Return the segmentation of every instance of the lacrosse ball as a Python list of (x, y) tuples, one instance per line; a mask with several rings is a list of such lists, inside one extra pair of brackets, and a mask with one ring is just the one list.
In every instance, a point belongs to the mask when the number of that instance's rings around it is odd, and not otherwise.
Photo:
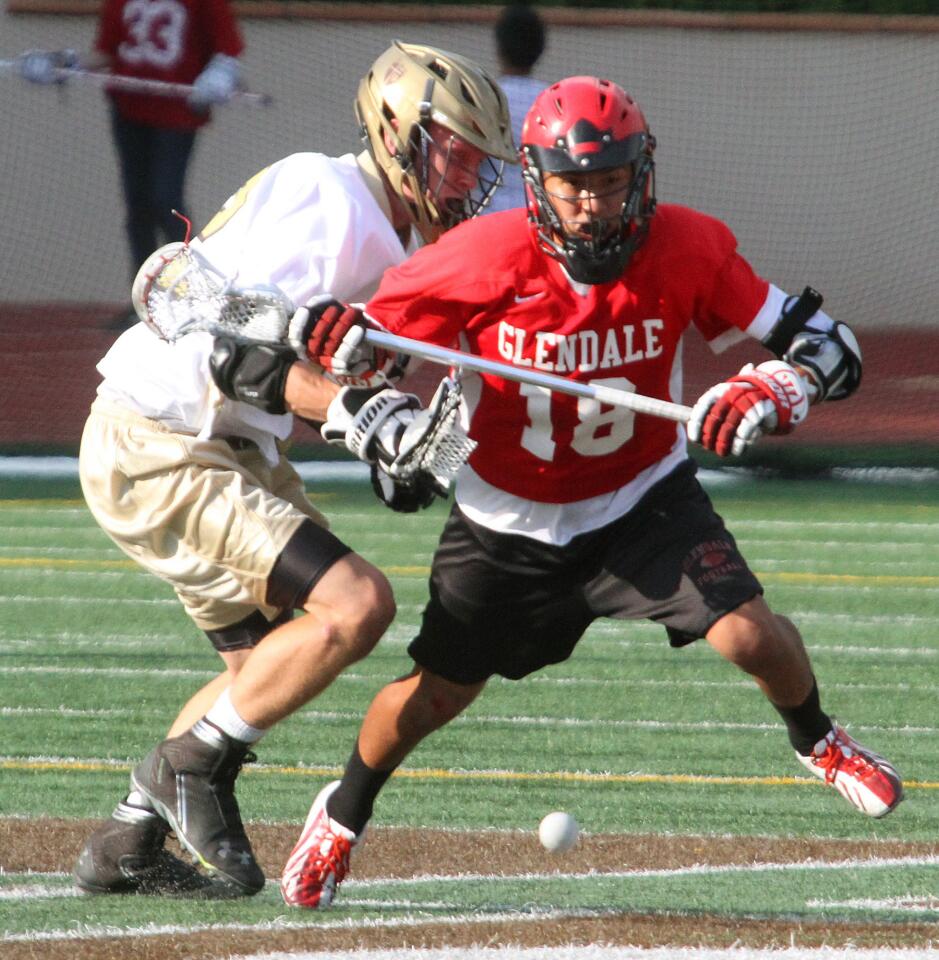
[(541, 844), (551, 853), (564, 853), (571, 849), (577, 842), (579, 835), (579, 827), (575, 819), (568, 813), (561, 811), (555, 811), (545, 816), (540, 823), (538, 833)]

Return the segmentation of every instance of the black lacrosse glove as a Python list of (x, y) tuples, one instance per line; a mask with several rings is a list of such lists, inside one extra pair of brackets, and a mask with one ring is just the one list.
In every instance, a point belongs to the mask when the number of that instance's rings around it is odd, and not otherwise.
[(448, 491), (431, 475), (423, 471), (418, 473), (407, 482), (397, 481), (386, 472), (378, 463), (371, 466), (371, 484), (376, 495), (386, 506), (397, 512), (412, 513), (425, 509), (431, 505), (437, 497), (446, 498)]
[(299, 360), (294, 350), (288, 346), (277, 344), (240, 342), (230, 337), (220, 336), (215, 338), (213, 350), (209, 360), (210, 373), (217, 387), (228, 398), (249, 404), (271, 414), (283, 414), (288, 413), (284, 398), (287, 376), (292, 365)]

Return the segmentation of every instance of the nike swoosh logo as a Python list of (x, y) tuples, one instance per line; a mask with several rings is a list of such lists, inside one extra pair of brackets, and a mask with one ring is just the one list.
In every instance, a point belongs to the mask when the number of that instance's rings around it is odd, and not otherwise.
[(519, 304), (530, 301), (536, 299), (541, 298), (544, 294), (543, 292), (540, 292), (530, 295), (523, 296), (515, 295), (514, 300), (515, 303)]

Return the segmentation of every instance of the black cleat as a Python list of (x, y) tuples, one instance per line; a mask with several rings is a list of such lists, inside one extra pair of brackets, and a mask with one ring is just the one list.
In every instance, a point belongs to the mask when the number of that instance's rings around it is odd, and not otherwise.
[[(163, 741), (132, 771), (133, 786), (147, 797), (157, 812), (171, 827), (180, 842), (202, 866), (226, 883), (235, 887), (234, 895), (253, 895), (265, 887), (265, 876), (256, 861), (243, 825), (234, 792), (234, 783), (242, 765), (255, 759), (246, 745), (223, 734), (215, 728), (201, 721), (191, 731)], [(197, 729), (207, 735), (205, 739), (196, 734)]]
[(76, 885), (85, 892), (95, 894), (131, 894), (190, 897), (219, 896), (217, 883), (163, 848), (169, 826), (152, 811), (121, 802), (110, 817), (87, 840), (74, 869)]

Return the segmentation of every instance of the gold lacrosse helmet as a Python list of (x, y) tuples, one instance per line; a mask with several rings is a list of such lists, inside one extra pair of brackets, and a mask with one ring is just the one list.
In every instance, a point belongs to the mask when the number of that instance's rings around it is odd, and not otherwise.
[[(505, 95), (495, 81), (471, 60), (436, 48), (396, 41), (377, 59), (359, 85), (355, 108), (363, 139), (377, 166), (383, 171), (396, 195), (405, 203), (413, 223), (425, 242), (433, 242), (442, 232), (481, 212), (500, 183), (503, 162), (518, 163)], [(428, 187), (429, 151), (435, 147), (427, 127), (432, 120), (488, 156), (476, 174), (479, 186), (458, 199), (442, 200)], [(386, 139), (395, 146), (390, 152)]]

